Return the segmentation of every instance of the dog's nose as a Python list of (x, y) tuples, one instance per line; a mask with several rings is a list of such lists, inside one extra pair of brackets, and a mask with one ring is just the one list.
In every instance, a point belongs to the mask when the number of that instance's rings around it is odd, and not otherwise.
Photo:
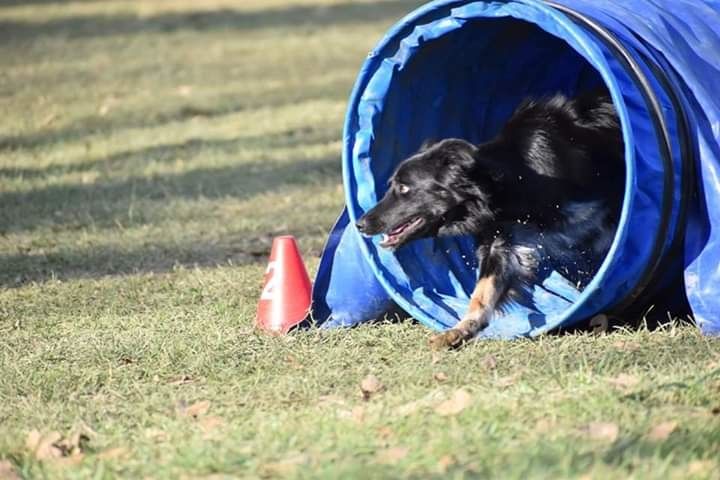
[(364, 217), (363, 217), (357, 221), (355, 225), (357, 229), (360, 233), (365, 233), (368, 227), (366, 218)]

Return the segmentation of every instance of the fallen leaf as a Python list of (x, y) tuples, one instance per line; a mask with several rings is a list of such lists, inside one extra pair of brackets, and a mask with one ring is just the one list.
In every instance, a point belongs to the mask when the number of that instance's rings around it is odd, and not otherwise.
[(62, 449), (65, 456), (80, 454), (86, 447), (91, 438), (97, 436), (97, 433), (88, 426), (83, 421), (74, 426), (70, 434), (65, 438), (55, 444)]
[(437, 372), (433, 374), (434, 381), (435, 380), (439, 382), (444, 382), (448, 380), (448, 375), (443, 372)]
[(60, 441), (62, 437), (59, 432), (53, 431), (43, 435), (37, 430), (33, 430), (28, 433), (26, 440), (26, 448), (32, 452), (35, 457), (39, 460), (57, 459), (63, 456), (63, 450), (55, 444)]
[(405, 447), (391, 447), (384, 450), (379, 451), (376, 456), (377, 462), (383, 464), (394, 464), (406, 457), (409, 453), (409, 449)]
[(625, 373), (620, 373), (617, 377), (613, 378), (607, 380), (610, 384), (617, 388), (622, 389), (626, 389), (631, 388), (639, 384), (640, 380), (637, 376)]
[(444, 455), (439, 459), (437, 464), (437, 468), (440, 473), (446, 473), (449, 468), (456, 463), (455, 458), (451, 455)]
[(585, 434), (591, 438), (597, 440), (602, 440), (612, 442), (616, 440), (619, 434), (619, 428), (617, 424), (609, 422), (591, 422), (582, 429)]
[(204, 401), (199, 401), (191, 405), (187, 406), (184, 402), (180, 402), (178, 409), (178, 415), (185, 417), (192, 417), (194, 420), (206, 414), (210, 407), (211, 403), (207, 400), (202, 400)]
[(438, 415), (445, 416), (457, 415), (470, 405), (472, 402), (472, 397), (465, 389), (457, 389), (449, 399), (442, 402), (436, 406), (434, 410)]
[(484, 368), (489, 370), (493, 370), (497, 368), (497, 361), (496, 359), (493, 355), (489, 354), (485, 355), (481, 361), (481, 364)]
[(365, 400), (369, 400), (372, 395), (381, 391), (384, 389), (384, 386), (376, 376), (372, 374), (368, 374), (361, 382), (360, 387), (362, 395)]
[(98, 453), (97, 458), (105, 460), (109, 460), (116, 459), (127, 456), (129, 452), (126, 448), (122, 447), (114, 447), (116, 448), (111, 448)]
[(6, 460), (0, 460), (0, 480), (21, 480), (21, 478), (18, 474), (15, 468), (11, 462)]
[(207, 436), (219, 428), (225, 425), (225, 421), (221, 417), (215, 416), (202, 416), (198, 421), (198, 426)]
[(66, 437), (55, 431), (42, 434), (36, 429), (29, 432), (26, 439), (26, 448), (32, 451), (33, 455), (39, 460), (52, 460), (58, 464), (76, 464), (83, 460), (83, 451), (91, 437), (95, 436), (98, 434), (83, 422), (80, 422), (73, 427), (70, 434)]
[(648, 434), (648, 439), (656, 441), (662, 441), (668, 438), (677, 428), (679, 422), (673, 421), (667, 421), (659, 424), (653, 427)]

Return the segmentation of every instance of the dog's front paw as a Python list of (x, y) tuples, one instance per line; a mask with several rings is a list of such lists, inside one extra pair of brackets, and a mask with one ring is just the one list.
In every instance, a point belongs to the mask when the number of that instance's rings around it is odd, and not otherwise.
[(430, 347), (434, 350), (439, 350), (451, 348), (458, 348), (466, 341), (467, 337), (465, 333), (457, 329), (451, 329), (431, 337), (429, 341)]

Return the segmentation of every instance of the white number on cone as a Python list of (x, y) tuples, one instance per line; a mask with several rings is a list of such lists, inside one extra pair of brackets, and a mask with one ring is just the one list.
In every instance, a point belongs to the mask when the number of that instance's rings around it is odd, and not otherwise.
[(269, 277), (261, 294), (261, 300), (272, 300), (275, 283), (274, 268), (275, 270), (275, 261), (270, 261), (265, 273)]

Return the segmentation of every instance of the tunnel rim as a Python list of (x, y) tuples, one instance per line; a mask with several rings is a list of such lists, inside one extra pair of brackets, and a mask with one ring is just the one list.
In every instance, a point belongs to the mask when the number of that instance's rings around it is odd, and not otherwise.
[[(600, 287), (605, 280), (612, 260), (628, 233), (633, 200), (632, 189), (637, 180), (635, 162), (633, 134), (628, 117), (628, 110), (618, 84), (604, 59), (591, 61), (588, 57), (596, 47), (594, 38), (565, 14), (544, 3), (520, 0), (512, 2), (537, 11), (552, 18), (554, 25), (561, 27), (556, 34), (534, 20), (513, 15), (505, 15), (496, 17), (476, 16), (470, 19), (510, 18), (535, 25), (549, 35), (554, 36), (565, 42), (569, 48), (577, 52), (597, 73), (607, 87), (620, 117), (625, 147), (625, 185), (619, 221), (611, 246), (591, 280), (575, 301), (559, 312), (552, 315), (559, 320), (536, 334), (566, 325), (568, 319), (574, 315)], [(343, 164), (343, 181), (345, 186), (346, 204), (350, 218), (354, 222), (363, 213), (356, 201), (355, 173), (352, 167), (358, 109), (362, 96), (381, 61), (394, 53), (402, 40), (410, 34), (415, 26), (450, 16), (453, 8), (473, 3), (466, 0), (439, 0), (423, 6), (408, 15), (394, 25), (370, 53), (361, 70), (352, 92), (344, 127)], [(395, 302), (420, 322), (431, 328), (444, 330), (447, 326), (428, 318), (424, 311), (408, 300), (406, 296), (378, 266), (379, 259), (373, 257), (367, 240), (363, 239), (360, 244), (363, 255), (378, 280)], [(570, 38), (583, 49), (576, 48), (571, 42)], [(602, 305), (603, 310), (611, 305)]]

